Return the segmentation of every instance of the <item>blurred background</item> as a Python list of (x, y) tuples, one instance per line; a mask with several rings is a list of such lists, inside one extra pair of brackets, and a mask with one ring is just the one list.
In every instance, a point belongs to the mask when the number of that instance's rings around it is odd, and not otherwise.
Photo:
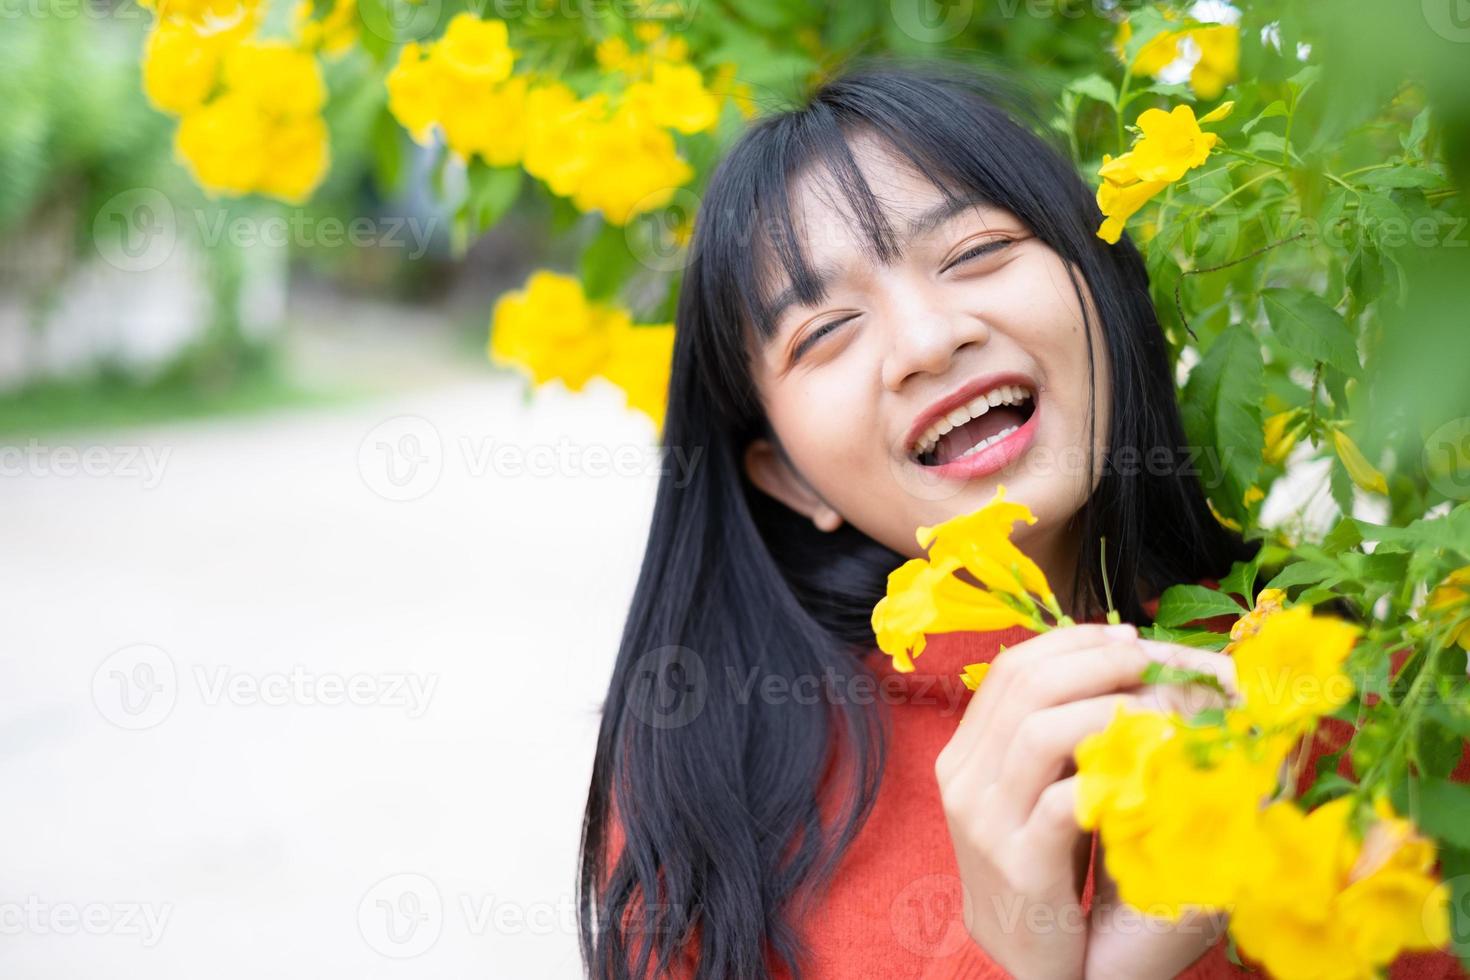
[[(679, 272), (703, 181), (731, 138), (856, 54), (950, 57), (1014, 73), (1089, 179), (1144, 107), (1235, 100), (1226, 164), (1155, 203), (1129, 230), (1148, 242), (1156, 299), (1183, 376), (1206, 341), (1249, 321), (1240, 301), (1271, 285), (1349, 301), (1345, 330), (1369, 314), (1371, 297), (1418, 278), (1429, 291), (1374, 383), (1423, 402), (1422, 433), (1462, 412), (1466, 342), (1460, 193), (1470, 178), (1470, 22), (1452, 0), (1409, 11), (1347, 2), (1329, 18), (1294, 3), (949, 0), (454, 3), (369, 0), (271, 5), (243, 0), (7, 0), (0, 12), (0, 773), (7, 788), (0, 848), (0, 976), (11, 977), (578, 977), (573, 882), (576, 842), (597, 722), (660, 473), (682, 465), (657, 444)], [(1355, 501), (1350, 460), (1298, 451), (1292, 467), (1227, 473), (1221, 519), (1277, 524), (1298, 537), (1352, 510), (1387, 517), (1387, 501)], [(1307, 381), (1348, 401), (1341, 361), (1262, 319), (1260, 385), (1197, 396), (1253, 412), (1257, 457), (1263, 413), (1300, 412)], [(1466, 495), (1467, 440), (1450, 445), (1437, 488), (1396, 495), (1396, 518)], [(1296, 222), (1358, 216), (1339, 240), (1304, 240), (1268, 255), (1293, 228), (1261, 220), (1284, 212)], [(1360, 443), (1397, 480), (1401, 432), (1363, 411)], [(1424, 218), (1431, 241), (1388, 242)], [(1191, 274), (1242, 255), (1252, 260), (1218, 276)], [(1211, 414), (1199, 421), (1214, 442), (1233, 437)]]

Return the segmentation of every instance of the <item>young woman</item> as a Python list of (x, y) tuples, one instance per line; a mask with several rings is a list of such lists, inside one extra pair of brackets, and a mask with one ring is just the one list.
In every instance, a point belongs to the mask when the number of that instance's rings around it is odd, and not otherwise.
[[(764, 119), (743, 136), (714, 173), (702, 202), (680, 299), (664, 445), (700, 455), (690, 479), (660, 483), (645, 557), (606, 701), (584, 825), (579, 883), (582, 950), (592, 976), (730, 977), (1155, 977), (1232, 971), (1218, 942), (1220, 921), (1128, 921), (1073, 814), (1072, 749), (1106, 722), (1119, 695), (1145, 700), (1137, 680), (1151, 657), (1178, 657), (1228, 676), (1226, 658), (1138, 640), (1135, 628), (1104, 626), (1104, 574), (1126, 624), (1147, 624), (1157, 595), (1172, 583), (1208, 581), (1253, 552), (1211, 515), (1183, 433), (1168, 354), (1139, 254), (1127, 238), (1110, 246), (1094, 235), (1102, 218), (1085, 183), (1065, 156), (1018, 121), (1017, 100), (994, 81), (958, 67), (869, 63), (821, 86), (803, 107)], [(985, 505), (1001, 484), (1039, 518), (1012, 537), (1040, 565), (1078, 626), (1034, 637), (1025, 630), (933, 637), (913, 674), (898, 675), (876, 647), (870, 617), (892, 570), (921, 553), (914, 531)], [(973, 699), (957, 680), (962, 664), (993, 658), (1002, 643), (1009, 648)]]

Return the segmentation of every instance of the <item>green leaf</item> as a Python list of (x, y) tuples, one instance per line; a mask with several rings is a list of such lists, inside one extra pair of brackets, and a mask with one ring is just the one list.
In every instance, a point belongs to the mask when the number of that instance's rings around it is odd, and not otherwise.
[(1229, 572), (1220, 579), (1221, 591), (1242, 597), (1246, 604), (1254, 603), (1254, 584), (1265, 553), (1264, 549), (1257, 552), (1256, 556), (1249, 562), (1234, 562)]
[(1261, 410), (1264, 393), (1264, 365), (1259, 344), (1251, 333), (1239, 325), (1231, 325), (1221, 333), (1192, 370), (1184, 390), (1182, 411), (1190, 443), (1205, 450), (1200, 476), (1203, 485), (1225, 517), (1244, 518), (1243, 494), (1257, 479), (1262, 466), (1263, 426)]
[(493, 226), (509, 209), (521, 190), (523, 170), (518, 166), (490, 167), (476, 160), (468, 168), (469, 193), (466, 203), (468, 217), (473, 231), (481, 233)]
[(621, 291), (638, 267), (637, 259), (628, 245), (625, 227), (604, 222), (601, 228), (581, 256), (580, 275), (588, 298), (599, 301), (611, 299)]
[(1470, 849), (1470, 786), (1435, 778), (1421, 780), (1418, 789), (1418, 811), (1416, 815), (1419, 826), (1428, 833), (1459, 848)]
[(1179, 626), (1197, 620), (1227, 614), (1238, 617), (1247, 611), (1235, 599), (1223, 592), (1197, 585), (1183, 584), (1169, 587), (1160, 597), (1155, 623), (1169, 627)]
[(1313, 361), (1323, 361), (1352, 376), (1361, 376), (1361, 368), (1354, 336), (1341, 315), (1323, 300), (1317, 296), (1291, 289), (1269, 288), (1261, 291), (1266, 312), (1273, 331), (1289, 347)]
[(1329, 563), (1312, 560), (1303, 560), (1291, 564), (1282, 569), (1266, 586), (1270, 588), (1288, 589), (1294, 586), (1316, 584), (1332, 579), (1336, 579), (1340, 574), (1339, 568)]
[(1111, 106), (1116, 105), (1117, 94), (1113, 84), (1100, 75), (1095, 73), (1076, 79), (1067, 85), (1067, 90), (1075, 92)]
[(1242, 132), (1248, 134), (1258, 124), (1267, 118), (1286, 116), (1288, 112), (1285, 102), (1279, 99), (1270, 103), (1259, 113), (1242, 127)]
[(1441, 175), (1422, 168), (1410, 166), (1397, 166), (1390, 168), (1370, 171), (1362, 175), (1361, 182), (1368, 186), (1382, 188), (1413, 188), (1436, 189), (1449, 186), (1449, 182)]

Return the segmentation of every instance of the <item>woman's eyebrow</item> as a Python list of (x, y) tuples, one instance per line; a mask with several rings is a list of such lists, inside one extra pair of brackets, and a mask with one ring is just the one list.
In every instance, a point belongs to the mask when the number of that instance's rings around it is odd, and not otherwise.
[[(994, 207), (990, 201), (978, 195), (948, 197), (906, 222), (899, 241), (898, 256), (902, 255), (914, 239), (939, 227), (958, 214), (976, 207)], [(785, 311), (799, 302), (793, 285), (789, 285), (777, 294), (767, 307), (767, 316), (771, 329), (766, 340), (767, 346), (776, 339), (776, 327)], [(823, 292), (828, 290), (841, 272), (837, 267), (828, 265), (814, 268), (812, 273)]]

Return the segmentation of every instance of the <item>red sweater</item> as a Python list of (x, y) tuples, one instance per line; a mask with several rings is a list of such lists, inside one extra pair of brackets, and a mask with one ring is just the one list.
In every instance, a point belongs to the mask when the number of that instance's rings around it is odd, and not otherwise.
[[(873, 810), (842, 861), (815, 914), (802, 925), (812, 955), (803, 974), (816, 980), (973, 980), (1009, 977), (969, 936), (963, 922), (960, 879), (934, 772), (935, 759), (953, 734), (971, 694), (958, 679), (965, 664), (992, 661), (1001, 644), (1010, 647), (1034, 634), (1020, 627), (1000, 632), (932, 635), (912, 674), (896, 673), (889, 658), (875, 647), (865, 657), (880, 681), (875, 697), (890, 705), (892, 722), (887, 761)], [(1466, 976), (1452, 955), (1438, 952), (1404, 955), (1390, 967), (1390, 980), (1433, 980)], [(1222, 940), (1177, 976), (1191, 980), (1261, 976), (1230, 963)], [(1321, 754), (1338, 746), (1351, 728), (1330, 723), (1319, 737), (1302, 778), (1305, 788)], [(667, 975), (681, 980), (694, 976), (687, 959)], [(1090, 906), (1094, 871), (1090, 866), (1083, 896), (1083, 907)], [(611, 834), (614, 854), (622, 840), (615, 821)], [(1470, 777), (1469, 753), (1455, 778)]]

